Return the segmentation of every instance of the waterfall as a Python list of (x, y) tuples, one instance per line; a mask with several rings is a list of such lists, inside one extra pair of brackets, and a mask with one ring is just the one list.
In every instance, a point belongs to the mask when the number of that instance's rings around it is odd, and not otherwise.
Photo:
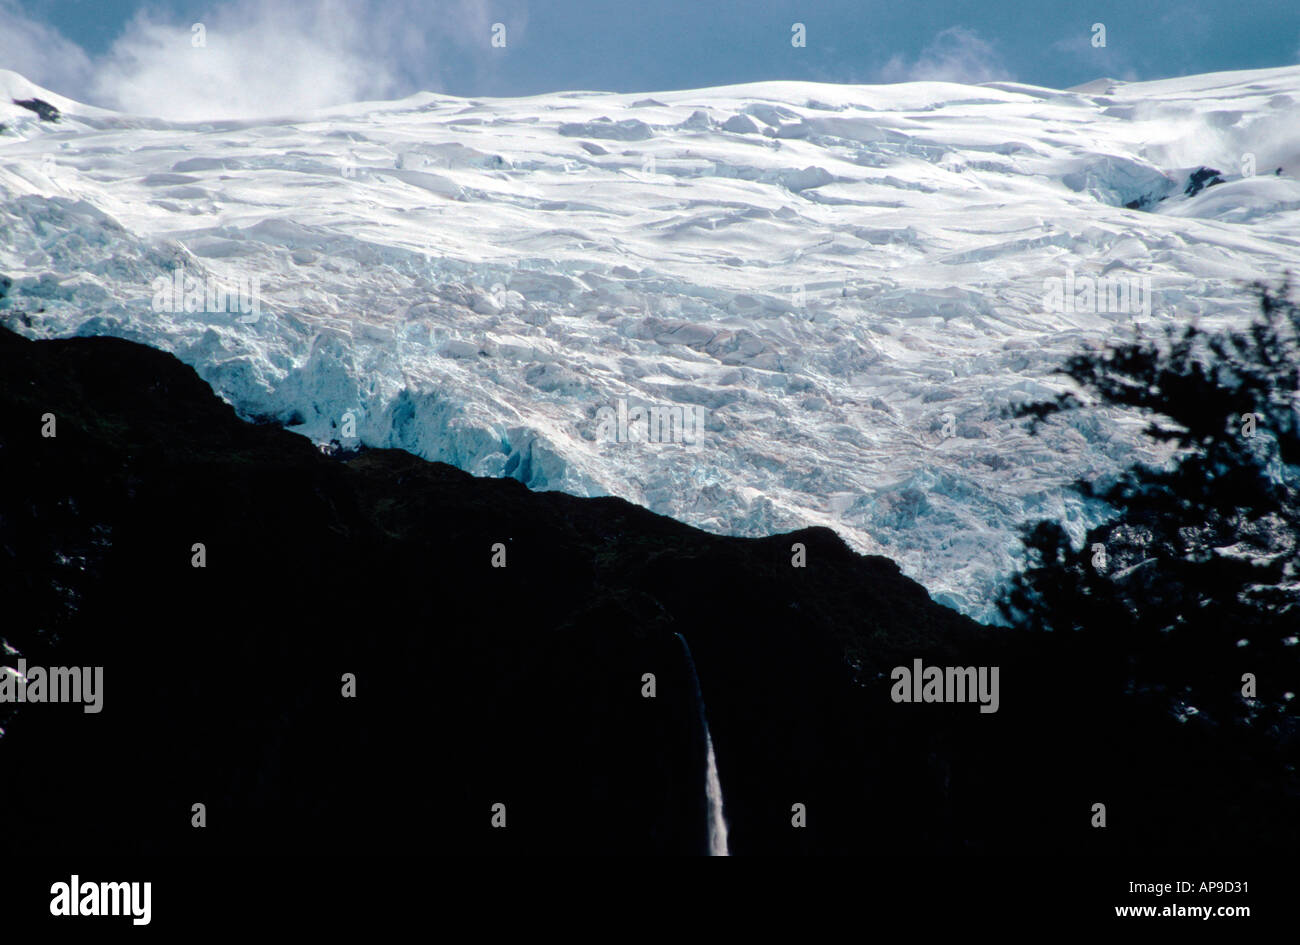
[(729, 856), (727, 841), (727, 826), (724, 814), (722, 792), (715, 754), (699, 681), (689, 646), (682, 634), (676, 633), (682, 645), (695, 691), (697, 709), (705, 741), (707, 760), (705, 788), (709, 811), (708, 843), (710, 856)]
[(727, 841), (727, 826), (724, 815), (722, 793), (711, 736), (706, 721), (704, 728), (707, 748), (707, 770), (706, 791), (710, 810), (709, 833), (709, 847), (711, 856), (729, 856)]

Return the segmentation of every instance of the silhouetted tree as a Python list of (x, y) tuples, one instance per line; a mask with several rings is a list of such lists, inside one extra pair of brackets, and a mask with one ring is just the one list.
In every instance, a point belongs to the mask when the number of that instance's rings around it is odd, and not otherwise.
[[(1211, 723), (1238, 722), (1283, 739), (1294, 733), (1294, 695), (1300, 688), (1297, 657), (1300, 622), (1300, 311), (1288, 282), (1276, 288), (1256, 283), (1260, 312), (1246, 328), (1207, 331), (1194, 324), (1169, 328), (1164, 334), (1088, 350), (1070, 359), (1062, 370), (1083, 390), (1017, 409), (1034, 430), (1060, 412), (1089, 408), (1088, 395), (1098, 403), (1138, 412), (1149, 420), (1144, 435), (1174, 447), (1170, 460), (1160, 467), (1137, 463), (1108, 484), (1074, 483), (1079, 494), (1107, 502), (1114, 516), (1088, 532), (1083, 547), (1075, 548), (1058, 522), (1041, 521), (1023, 530), (1029, 564), (998, 602), (1003, 615), (1015, 625), (1076, 636), (1109, 680), (1186, 718), (1196, 716)], [(1244, 674), (1256, 679), (1253, 699)]]

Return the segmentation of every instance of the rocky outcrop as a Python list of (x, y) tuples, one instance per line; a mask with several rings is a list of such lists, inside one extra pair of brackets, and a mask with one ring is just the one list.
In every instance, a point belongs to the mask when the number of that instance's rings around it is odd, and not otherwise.
[(36, 113), (42, 121), (57, 122), (61, 119), (61, 114), (58, 108), (50, 103), (38, 98), (22, 99), (12, 99), (13, 104), (26, 108)]

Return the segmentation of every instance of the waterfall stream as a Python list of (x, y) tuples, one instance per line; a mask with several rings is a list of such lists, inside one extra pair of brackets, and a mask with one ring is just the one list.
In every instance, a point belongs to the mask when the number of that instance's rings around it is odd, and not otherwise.
[(727, 840), (727, 826), (724, 814), (722, 792), (711, 735), (699, 680), (689, 646), (683, 635), (676, 634), (682, 645), (695, 691), (697, 708), (705, 740), (707, 761), (705, 789), (709, 812), (708, 840), (709, 856), (729, 856)]

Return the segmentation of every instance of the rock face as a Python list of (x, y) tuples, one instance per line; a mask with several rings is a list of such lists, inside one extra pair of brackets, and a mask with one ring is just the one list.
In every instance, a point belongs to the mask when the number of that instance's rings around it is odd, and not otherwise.
[[(582, 499), (471, 475), (394, 450), (322, 452), (275, 425), (245, 423), (189, 368), (168, 354), (115, 338), (30, 341), (0, 330), (0, 593), (4, 663), (104, 667), (103, 711), (53, 705), (0, 705), (0, 804), (14, 848), (39, 842), (42, 852), (705, 853), (709, 835), (699, 703), (679, 635), (689, 642), (714, 749), (732, 853), (1265, 851), (1294, 844), (1295, 811), (1259, 759), (1228, 738), (1152, 717), (1114, 691), (1112, 668), (1078, 657), (1068, 643), (992, 632), (941, 606), (885, 558), (857, 556), (826, 528), (758, 539), (716, 537), (613, 498)], [(1000, 665), (1000, 710), (985, 715), (972, 705), (899, 705), (889, 698), (891, 666)], [(1090, 829), (1089, 806), (1107, 802), (1115, 827)], [(191, 827), (193, 804), (206, 804), (207, 828)], [(493, 804), (506, 805), (506, 828), (491, 827)], [(805, 804), (807, 827), (791, 826), (792, 805)], [(356, 698), (342, 698), (344, 673), (355, 674)], [(794, 544), (802, 544), (807, 567), (792, 567)], [(656, 696), (644, 698), (645, 674), (654, 674)], [(200, 542), (206, 567), (192, 566)]]
[(1202, 167), (1193, 172), (1189, 177), (1184, 192), (1187, 196), (1194, 196), (1204, 189), (1225, 182), (1218, 169)]
[(61, 115), (59, 109), (55, 106), (39, 98), (34, 98), (25, 100), (13, 99), (13, 103), (36, 113), (42, 121), (59, 122)]

